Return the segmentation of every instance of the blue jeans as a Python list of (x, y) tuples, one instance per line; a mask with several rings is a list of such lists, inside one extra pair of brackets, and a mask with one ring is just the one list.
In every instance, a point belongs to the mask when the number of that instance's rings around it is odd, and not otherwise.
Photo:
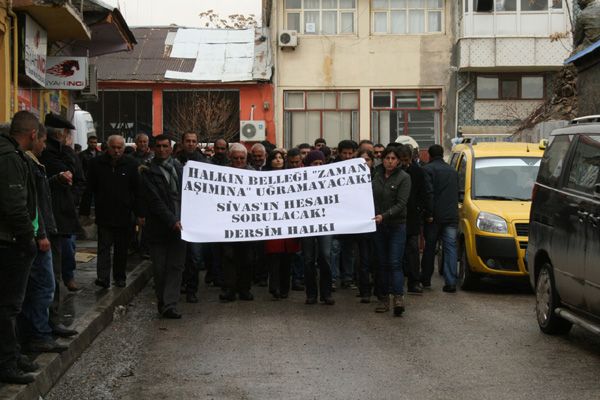
[(424, 227), (425, 241), (425, 246), (421, 263), (421, 282), (425, 285), (430, 285), (432, 275), (434, 270), (435, 252), (438, 239), (441, 239), (443, 252), (443, 274), (446, 285), (456, 285), (457, 275), (457, 226), (454, 224), (446, 224), (426, 223)]
[(378, 288), (378, 296), (385, 296), (389, 294), (398, 295), (403, 295), (404, 287), (404, 273), (402, 267), (402, 263), (406, 238), (406, 224), (388, 226), (390, 225), (378, 224), (375, 239), (375, 247), (379, 257), (378, 280), (377, 284)]
[(39, 340), (43, 341), (52, 339), (52, 330), (49, 324), (49, 308), (52, 303), (54, 297), (55, 283), (52, 261), (52, 251), (43, 252), (38, 251), (34, 260), (31, 268), (24, 300), (21, 313), (19, 317), (19, 324), (27, 340)]
[(304, 280), (304, 263), (302, 254), (303, 253), (299, 252), (292, 255), (292, 281), (294, 285), (303, 284)]
[[(326, 235), (327, 236), (307, 237), (302, 238), (302, 248), (305, 265), (305, 280), (306, 294), (307, 298), (316, 298), (320, 294), (321, 301), (331, 297), (332, 284), (330, 260), (331, 260), (331, 250), (332, 236)], [(319, 277), (319, 281), (317, 285), (317, 274)]]
[(331, 271), (332, 283), (336, 282), (339, 276), (340, 272), (340, 261), (341, 245), (339, 241), (335, 236), (331, 240), (330, 258), (329, 262)]
[(75, 253), (76, 251), (75, 235), (71, 235), (67, 236), (64, 236), (62, 242), (62, 263), (61, 268), (63, 283), (66, 285), (70, 281), (74, 279), (74, 274), (76, 267)]

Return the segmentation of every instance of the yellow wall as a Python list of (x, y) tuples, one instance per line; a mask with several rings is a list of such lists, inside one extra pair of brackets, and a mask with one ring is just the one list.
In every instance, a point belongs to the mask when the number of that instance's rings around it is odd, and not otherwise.
[(0, 0), (0, 122), (7, 122), (10, 118), (11, 91), (10, 64), (11, 66), (10, 44), (10, 22), (7, 13), (7, 9), (8, 5), (6, 0)]
[(285, 28), (284, 20), (285, 16), (283, 0), (276, 0), (274, 4), (272, 27), (272, 37), (276, 58), (276, 71), (275, 82), (277, 89), (276, 103), (277, 143), (283, 143), (283, 92), (287, 90), (309, 89), (360, 89), (360, 139), (370, 138), (370, 90), (380, 88), (431, 88), (442, 89), (442, 106), (446, 104), (445, 99), (452, 74), (450, 70), (452, 48), (454, 40), (452, 16), (455, 6), (451, 0), (446, 0), (443, 32), (439, 34), (411, 35), (372, 35), (370, 31), (371, 23), (370, 0), (358, 0), (357, 11), (357, 33), (351, 36), (345, 35), (323, 36), (299, 35), (298, 46), (293, 50), (288, 49), (282, 50), (278, 45), (278, 33)]

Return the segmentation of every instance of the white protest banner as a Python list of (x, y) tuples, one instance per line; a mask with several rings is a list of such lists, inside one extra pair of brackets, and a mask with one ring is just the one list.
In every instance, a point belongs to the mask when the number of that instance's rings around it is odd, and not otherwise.
[(182, 239), (191, 242), (232, 242), (353, 233), (375, 232), (374, 211), (370, 170), (362, 158), (320, 166), (274, 171), (256, 171), (217, 166), (211, 164), (187, 161), (183, 174), (182, 209)]

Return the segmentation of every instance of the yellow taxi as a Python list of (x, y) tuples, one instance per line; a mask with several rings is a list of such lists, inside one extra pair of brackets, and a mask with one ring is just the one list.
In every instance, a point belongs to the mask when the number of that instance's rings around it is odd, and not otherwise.
[(478, 143), (463, 139), (463, 142), (454, 146), (449, 161), (451, 166), (456, 168), (459, 177), (458, 284), (462, 289), (472, 289), (477, 285), (479, 278), (485, 275), (520, 277), (528, 274), (525, 257), (528, 241), (529, 219), (532, 191), (543, 154), (543, 145), (535, 143), (512, 143), (508, 142)]

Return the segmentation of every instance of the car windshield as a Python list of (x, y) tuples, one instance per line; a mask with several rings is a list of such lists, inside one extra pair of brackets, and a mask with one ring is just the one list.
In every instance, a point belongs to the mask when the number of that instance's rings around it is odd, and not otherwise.
[(479, 199), (504, 200), (531, 200), (532, 189), (535, 182), (540, 164), (541, 158), (537, 157), (516, 157), (512, 158), (486, 158), (476, 159), (475, 163), (473, 185), (473, 199)]

